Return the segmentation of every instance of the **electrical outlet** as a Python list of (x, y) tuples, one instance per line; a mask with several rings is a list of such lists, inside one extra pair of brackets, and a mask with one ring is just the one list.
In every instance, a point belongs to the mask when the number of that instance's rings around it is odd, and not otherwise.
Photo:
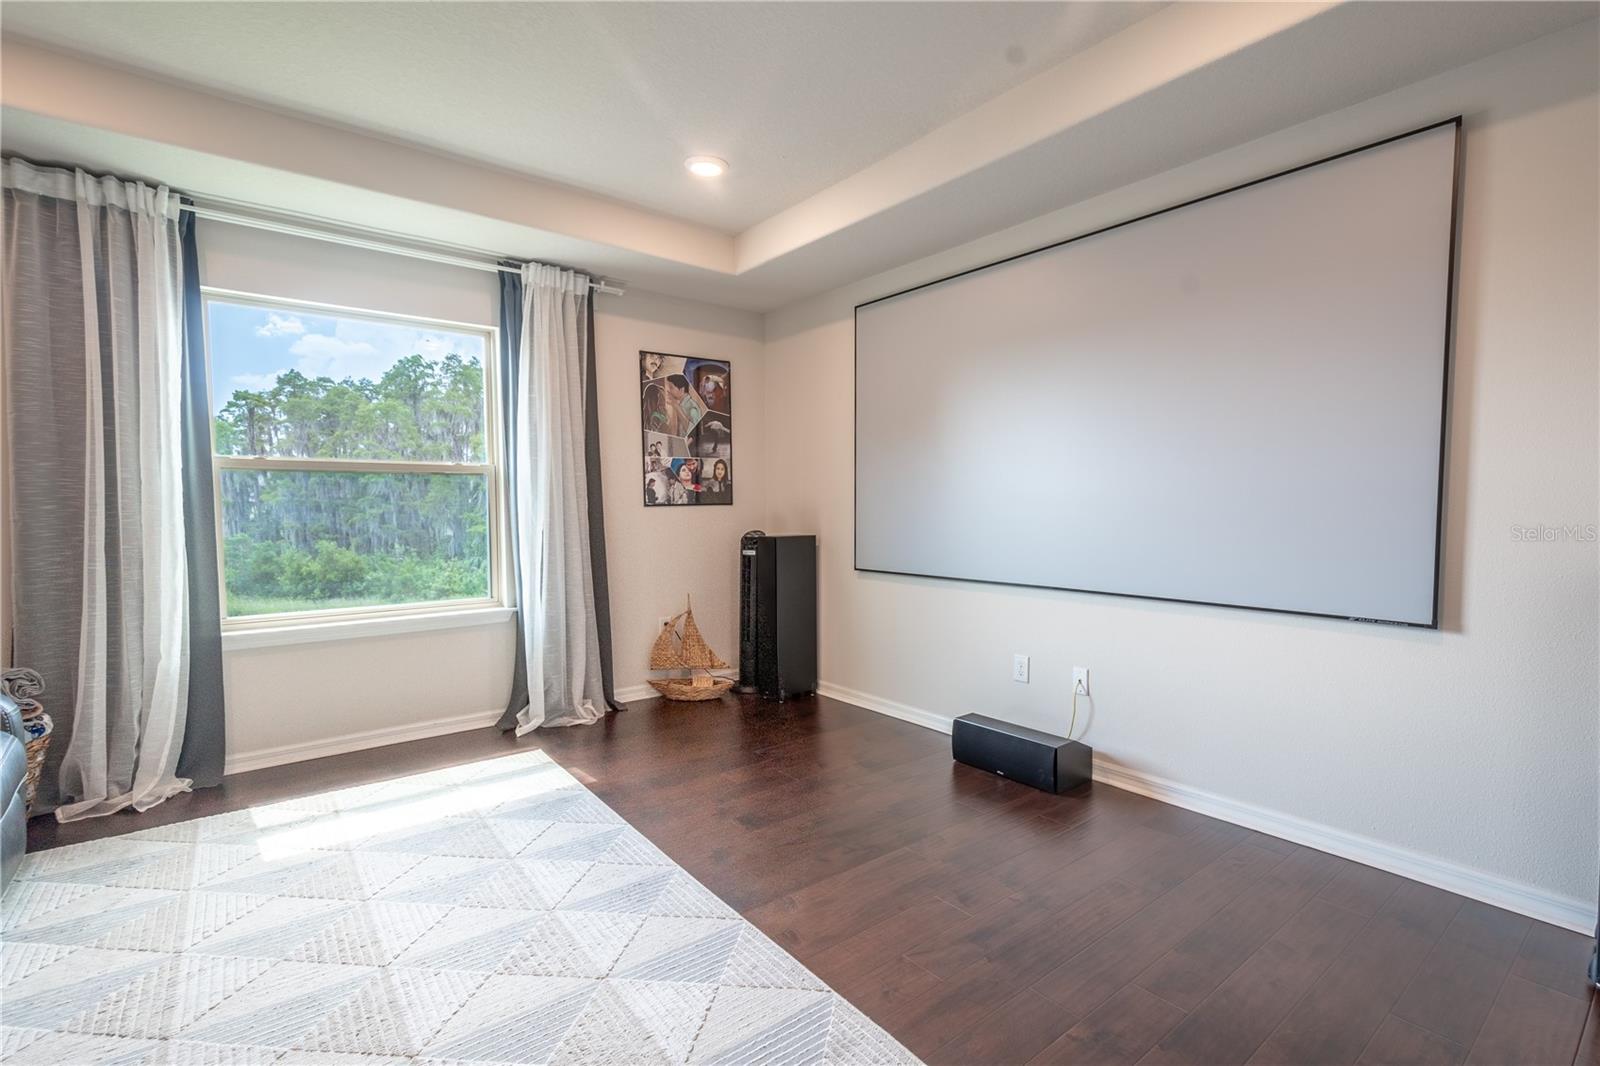
[(1073, 691), (1079, 695), (1084, 696), (1089, 696), (1089, 672), (1087, 667), (1077, 666), (1073, 670)]
[(1013, 662), (1012, 679), (1016, 682), (1025, 684), (1029, 683), (1030, 660), (1027, 655), (1015, 654)]

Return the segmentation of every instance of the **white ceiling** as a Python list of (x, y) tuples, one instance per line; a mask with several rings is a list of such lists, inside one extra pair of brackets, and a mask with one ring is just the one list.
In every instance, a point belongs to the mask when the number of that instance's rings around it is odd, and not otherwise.
[[(229, 95), (573, 186), (734, 233), (792, 205), (1158, 9), (1159, 3), (532, 3), (8, 2), (0, 13), (6, 32)], [(732, 163), (728, 176), (714, 183), (693, 179), (682, 165), (688, 154), (717, 154)]]
[[(9, 0), (0, 5), (0, 148), (44, 162), (67, 163), (171, 185), (206, 202), (233, 201), (523, 258), (565, 263), (645, 289), (753, 310), (771, 310), (1232, 149), (1552, 33), (1595, 34), (1598, 3), (1432, 2), (1089, 4), (800, 3), (788, 4), (33, 3)], [(1472, 95), (1444, 89), (1382, 128), (1328, 122), (1287, 165), (1462, 112), (1472, 121)], [(683, 155), (721, 153), (734, 167), (718, 184), (702, 184), (683, 172)]]

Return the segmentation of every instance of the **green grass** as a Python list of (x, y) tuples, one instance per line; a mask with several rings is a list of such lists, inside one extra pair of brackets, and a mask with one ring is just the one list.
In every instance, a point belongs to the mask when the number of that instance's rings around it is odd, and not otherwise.
[(230, 617), (279, 614), (286, 613), (386, 605), (382, 598), (370, 597), (359, 597), (324, 599), (261, 596), (245, 594), (229, 594), (228, 599), (228, 613)]

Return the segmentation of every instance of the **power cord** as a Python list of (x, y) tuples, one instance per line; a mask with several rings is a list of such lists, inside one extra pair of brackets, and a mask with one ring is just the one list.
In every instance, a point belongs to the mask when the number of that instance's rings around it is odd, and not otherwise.
[(1071, 718), (1067, 735), (1068, 741), (1072, 740), (1075, 730), (1078, 700), (1079, 695), (1087, 695), (1083, 681), (1079, 680), (1074, 683), (1071, 708)]

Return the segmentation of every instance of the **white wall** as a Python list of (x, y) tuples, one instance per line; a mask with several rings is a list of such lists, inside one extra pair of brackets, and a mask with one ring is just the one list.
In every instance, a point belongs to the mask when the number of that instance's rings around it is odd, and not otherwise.
[[(681, 610), (685, 593), (694, 594), (698, 620), (715, 649), (736, 656), (737, 542), (742, 531), (757, 525), (764, 511), (762, 437), (754, 427), (735, 434), (735, 506), (647, 510), (642, 506), (637, 351), (642, 348), (732, 360), (735, 417), (759, 414), (763, 392), (761, 322), (757, 315), (630, 290), (626, 297), (597, 297), (595, 329), (616, 672), (618, 689), (637, 688), (648, 675), (643, 666), (658, 618)], [(514, 652), (512, 624), (503, 620), (473, 627), (225, 650), (229, 772), (490, 724), (505, 707)], [(204, 221), (199, 232), (203, 283), (259, 294), (489, 325), (498, 323), (498, 282), (495, 275)]]
[[(262, 647), (224, 647), (227, 771), (232, 772), (491, 723), (505, 707), (513, 658), (513, 627), (503, 618), (492, 624), (443, 631), (381, 635)], [(498, 324), (498, 279), (492, 274), (202, 220), (197, 230), (202, 284), (243, 292), (490, 326)]]
[[(617, 683), (625, 693), (645, 680), (644, 655), (657, 623), (692, 593), (705, 634), (730, 659), (736, 651), (737, 537), (748, 528), (820, 534), (822, 675), (832, 692), (935, 723), (974, 709), (1061, 731), (1072, 664), (1090, 666), (1095, 697), (1086, 734), (1104, 767), (1123, 766), (1195, 797), (1352, 843), (1439, 881), (1474, 879), (1483, 895), (1572, 923), (1592, 911), (1596, 868), (1597, 556), (1595, 544), (1516, 542), (1510, 526), (1597, 522), (1597, 178), (1596, 29), (1595, 23), (1223, 153), (760, 319), (637, 291), (596, 304), (600, 400)], [(1179, 605), (854, 573), (850, 557), (852, 472), (851, 309), (856, 302), (1459, 112), (1467, 114), (1459, 312), (1449, 469), (1443, 630), (1423, 632)], [(229, 755), (236, 768), (488, 722), (503, 705), (512, 652), (509, 624), (228, 652)], [(737, 504), (731, 508), (645, 509), (640, 502), (636, 354), (639, 348), (731, 359), (735, 369)], [(341, 301), (285, 240), (213, 225), (202, 239), (210, 284), (477, 322), (495, 322), (493, 277), (317, 245), (367, 287)], [(1012, 652), (1033, 656), (1032, 685), (1008, 680)], [(419, 303), (444, 298), (456, 313)]]
[[(650, 674), (645, 664), (661, 618), (677, 614), (691, 596), (697, 622), (710, 645), (731, 663), (737, 665), (738, 543), (743, 532), (760, 526), (766, 510), (768, 473), (760, 419), (765, 393), (761, 316), (632, 290), (623, 298), (599, 297), (595, 324), (608, 563), (610, 578), (615, 684), (623, 700), (655, 694), (641, 688)], [(644, 350), (728, 360), (731, 365), (734, 503), (730, 506), (646, 508), (642, 502), (643, 476), (638, 353)]]
[[(1513, 539), (1512, 526), (1597, 522), (1597, 184), (1596, 23), (1579, 27), (767, 316), (767, 450), (805, 457), (783, 465), (783, 490), (769, 492), (768, 530), (820, 534), (821, 676), (835, 694), (934, 723), (974, 710), (1063, 733), (1073, 665), (1089, 666), (1094, 697), (1086, 736), (1103, 765), (1127, 767), (1144, 783), (1248, 819), (1572, 925), (1592, 919), (1596, 878), (1597, 676), (1597, 551), (1595, 543), (1525, 543)], [(852, 308), (855, 303), (1457, 113), (1466, 114), (1459, 298), (1449, 456), (1443, 629), (1431, 632), (1086, 595), (855, 573), (852, 568)], [(1012, 653), (1032, 655), (1032, 685), (1009, 681)], [(950, 507), (962, 506), (960, 480), (950, 482)], [(994, 551), (1005, 551), (1006, 530), (994, 529)]]

